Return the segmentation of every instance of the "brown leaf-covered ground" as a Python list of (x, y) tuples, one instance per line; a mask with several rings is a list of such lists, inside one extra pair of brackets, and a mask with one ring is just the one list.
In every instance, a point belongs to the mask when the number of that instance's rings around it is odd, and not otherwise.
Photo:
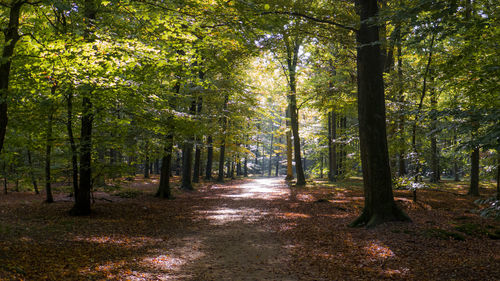
[[(390, 279), (413, 280), (500, 280), (500, 243), (498, 239), (500, 222), (483, 218), (471, 211), (477, 208), (473, 198), (466, 196), (465, 184), (444, 183), (436, 189), (419, 191), (417, 203), (412, 202), (409, 191), (395, 191), (397, 201), (413, 219), (413, 223), (389, 223), (373, 229), (351, 228), (347, 226), (360, 212), (363, 202), (360, 180), (350, 180), (333, 185), (322, 181), (311, 182), (307, 188), (299, 189), (287, 186), (280, 178), (261, 178), (235, 181), (223, 185), (208, 183), (199, 184), (197, 191), (184, 193), (177, 191), (175, 200), (162, 200), (153, 197), (158, 179), (146, 180), (137, 179), (126, 187), (116, 190), (110, 188), (94, 192), (93, 214), (88, 217), (69, 217), (68, 212), (72, 203), (65, 193), (58, 193), (54, 204), (42, 203), (44, 197), (26, 193), (0, 194), (0, 280), (371, 280)], [(493, 189), (481, 189), (482, 194), (493, 194)]]

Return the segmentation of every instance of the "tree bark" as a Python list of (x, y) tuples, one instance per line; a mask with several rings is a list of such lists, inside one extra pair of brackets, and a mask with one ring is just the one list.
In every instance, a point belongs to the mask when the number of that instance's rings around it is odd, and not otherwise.
[[(54, 201), (52, 193), (51, 184), (51, 155), (53, 139), (52, 132), (53, 128), (53, 110), (51, 107), (49, 110), (47, 126), (46, 137), (46, 143), (45, 166), (45, 182), (46, 198), (45, 203), (53, 203)], [(56, 94), (55, 93), (56, 86), (52, 86), (52, 94)]]
[[(200, 173), (201, 161), (201, 143), (200, 138), (199, 136), (195, 138), (196, 147), (195, 145), (195, 157), (194, 161), (193, 180), (191, 180), (195, 183), (199, 182)], [(200, 115), (202, 110), (203, 102), (201, 97), (197, 99), (196, 108), (196, 115)], [(200, 80), (203, 80), (204, 76), (204, 73), (200, 71), (199, 76)]]
[[(439, 153), (437, 143), (437, 132), (436, 134), (437, 126), (437, 119), (434, 112), (431, 117), (430, 131), (431, 145), (431, 160), (430, 158), (431, 169), (430, 182), (434, 183), (438, 183), (440, 179), (439, 157)], [(436, 111), (437, 101), (436, 94), (433, 86), (431, 89), (431, 109)], [(431, 77), (431, 84), (433, 81), (433, 77)]]
[(378, 8), (376, 0), (356, 0), (356, 7), (360, 15), (361, 22), (357, 37), (358, 104), (359, 131), (365, 201), (365, 205), (362, 214), (350, 226), (358, 226), (363, 225), (370, 227), (389, 221), (410, 221), (409, 217), (395, 204), (392, 190), (391, 175), (389, 163), (386, 128), (384, 86), (382, 72), (382, 63), (380, 53), (378, 26), (366, 21), (377, 16)]
[(479, 147), (475, 147), (471, 153), (471, 162), (470, 183), (470, 188), (468, 194), (474, 196), (479, 196), (479, 167), (480, 151)]
[(416, 142), (416, 135), (417, 125), (418, 119), (420, 115), (420, 112), (423, 106), (423, 102), (426, 94), (427, 86), (427, 79), (428, 75), (431, 70), (431, 66), (432, 60), (435, 35), (433, 34), (431, 38), (431, 42), (430, 42), (428, 59), (423, 77), (422, 91), (419, 104), (417, 109), (417, 113), (415, 116), (415, 121), (412, 127), (412, 147), (414, 155), (415, 161), (415, 169), (414, 173), (416, 182), (421, 180), (419, 176), (420, 172), (420, 163), (419, 159), (420, 157)]
[[(182, 173), (181, 188), (185, 190), (193, 190), (192, 179), (193, 157), (193, 147), (194, 137), (190, 137), (189, 139), (185, 141), (183, 146), (182, 153)], [(196, 114), (196, 107), (197, 105), (196, 100), (193, 100), (191, 104), (190, 111), (191, 116)]]
[(496, 199), (499, 200), (500, 200), (500, 148), (498, 149), (497, 150), (497, 168), (496, 183), (497, 181), (496, 190), (497, 194), (496, 195)]
[(285, 180), (290, 181), (293, 179), (293, 155), (292, 138), (292, 134), (290, 128), (290, 122), (289, 120), (290, 116), (290, 112), (288, 107), (287, 106), (286, 115), (286, 129), (287, 127), (286, 134), (286, 147), (287, 167), (287, 171), (286, 175)]
[(227, 123), (227, 110), (229, 99), (229, 97), (226, 93), (223, 108), (223, 115), (221, 119), (222, 125), (222, 139), (220, 148), (219, 165), (217, 182), (224, 182), (224, 168), (225, 154)]
[(201, 158), (201, 144), (197, 142), (196, 144), (195, 153), (194, 165), (193, 172), (193, 180), (191, 180), (195, 183), (198, 183), (199, 181), (200, 174)]
[(404, 104), (405, 100), (403, 84), (402, 50), (401, 41), (401, 35), (399, 27), (397, 27), (397, 33), (396, 37), (397, 43), (397, 49), (398, 65), (397, 72), (398, 80), (399, 104), (399, 113), (398, 128), (399, 142), (398, 165), (398, 175), (401, 177), (407, 174), (405, 157), (406, 151), (405, 128), (405, 123)]
[(171, 193), (170, 184), (170, 173), (172, 157), (173, 141), (173, 134), (167, 134), (164, 152), (162, 157), (162, 161), (160, 173), (160, 181), (158, 189), (155, 197), (170, 199), (172, 197)]
[(68, 91), (67, 102), (67, 119), (66, 124), (68, 135), (68, 139), (70, 144), (71, 152), (72, 175), (73, 189), (73, 193), (76, 199), (78, 192), (78, 155), (77, 148), (73, 132), (73, 90), (71, 87)]
[[(272, 162), (273, 148), (274, 136), (273, 132), (271, 132), (271, 138), (269, 150), (269, 155), (268, 172), (268, 176), (271, 177), (272, 171)], [(271, 129), (272, 131), (272, 126), (271, 125)], [(272, 125), (272, 122), (271, 123)]]
[(193, 145), (190, 140), (186, 140), (188, 141), (185, 141), (182, 149), (182, 177), (181, 188), (185, 190), (193, 190), (192, 181), (192, 174), (191, 176), (192, 171), (193, 149)]
[(289, 43), (287, 38), (286, 46), (287, 52), (288, 75), (290, 91), (288, 97), (290, 117), (290, 121), (291, 129), (293, 137), (293, 144), (295, 165), (295, 169), (297, 178), (296, 185), (300, 186), (304, 186), (306, 184), (304, 172), (302, 163), (301, 154), (301, 146), (299, 132), (298, 110), (297, 106), (296, 95), (296, 70), (298, 59), (298, 54), (300, 46), (300, 42), (297, 40), (290, 40)]
[(207, 162), (205, 172), (205, 179), (207, 180), (211, 180), (212, 178), (212, 174), (213, 156), (213, 141), (212, 136), (208, 136), (207, 145), (208, 143), (207, 152)]
[(28, 162), (30, 169), (29, 171), (30, 177), (32, 181), (33, 187), (36, 194), (39, 194), (39, 191), (38, 186), (34, 172), (34, 168), (32, 160), (31, 152), (29, 148), (27, 151)]
[(330, 182), (334, 182), (336, 181), (337, 171), (337, 164), (336, 153), (337, 155), (336, 146), (336, 114), (333, 110), (328, 113), (328, 143), (329, 155), (328, 159), (329, 169), (328, 178)]
[(9, 12), (9, 21), (5, 30), (4, 28), (4, 40), (2, 54), (0, 61), (0, 153), (2, 152), (8, 121), (8, 108), (9, 86), (12, 57), (14, 53), (15, 47), (20, 38), (18, 31), (19, 27), (19, 21), (22, 5), (26, 3), (26, 1), (18, 0), (13, 0)]
[[(81, 141), (80, 146), (80, 177), (78, 193), (75, 197), (75, 204), (70, 211), (71, 215), (79, 216), (88, 215), (91, 213), (91, 205), (90, 196), (92, 185), (92, 174), (91, 170), (92, 152), (92, 140), (93, 114), (93, 105), (90, 97), (92, 93), (91, 89), (85, 94), (83, 95), (82, 102), (81, 132), (80, 137)], [(84, 17), (86, 18), (87, 26), (84, 35), (85, 40), (91, 43), (90, 33), (92, 23), (96, 18), (97, 4), (92, 0), (85, 0), (84, 5)]]

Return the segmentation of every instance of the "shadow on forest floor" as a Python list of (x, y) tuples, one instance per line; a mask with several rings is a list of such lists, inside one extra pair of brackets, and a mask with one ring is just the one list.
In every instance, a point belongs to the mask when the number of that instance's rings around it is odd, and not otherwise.
[[(353, 228), (346, 227), (360, 212), (363, 205), (362, 191), (359, 179), (332, 184), (318, 180), (304, 188), (288, 188), (280, 178), (258, 178), (247, 180), (238, 180), (224, 184), (201, 183), (195, 192), (183, 193), (176, 191), (176, 200), (160, 200), (152, 196), (156, 184), (154, 180), (134, 180), (121, 190), (97, 192), (92, 216), (76, 218), (66, 214), (72, 204), (62, 193), (57, 195), (55, 204), (42, 204), (42, 197), (24, 193), (15, 193), (0, 196), (0, 280), (79, 280), (83, 279), (96, 280), (366, 280), (383, 279), (454, 280), (493, 280), (500, 275), (500, 243), (490, 235), (500, 230), (500, 222), (482, 218), (472, 212), (474, 199), (466, 196), (456, 196), (465, 189), (445, 182), (446, 190), (453, 188), (453, 192), (419, 191), (419, 203), (412, 202), (409, 191), (395, 191), (396, 200), (413, 219), (413, 223), (389, 223), (373, 229)], [(124, 190), (133, 195), (119, 197)], [(489, 188), (482, 193), (492, 193)]]

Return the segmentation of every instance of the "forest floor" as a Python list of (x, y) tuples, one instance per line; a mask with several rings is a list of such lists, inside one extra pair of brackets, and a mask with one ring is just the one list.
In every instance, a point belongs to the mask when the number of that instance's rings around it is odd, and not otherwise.
[[(438, 189), (419, 190), (417, 203), (411, 201), (412, 195), (407, 191), (395, 191), (397, 203), (409, 214), (414, 223), (388, 223), (372, 229), (347, 227), (361, 211), (363, 204), (361, 181), (354, 179), (333, 184), (322, 181), (311, 181), (307, 188), (288, 187), (280, 178), (261, 178), (231, 181), (225, 184), (202, 183), (192, 192), (180, 192), (175, 188), (175, 200), (162, 200), (153, 197), (158, 179), (154, 178), (149, 180), (139, 179), (129, 183), (121, 182), (122, 188), (109, 187), (94, 192), (93, 214), (88, 217), (70, 217), (67, 212), (73, 204), (64, 192), (56, 193), (56, 203), (50, 204), (42, 203), (43, 195), (15, 192), (0, 196), (0, 280), (381, 280), (500, 280), (500, 221), (479, 217), (474, 199), (466, 195), (466, 183), (444, 182)], [(491, 184), (484, 184), (481, 193), (485, 196), (495, 194)]]

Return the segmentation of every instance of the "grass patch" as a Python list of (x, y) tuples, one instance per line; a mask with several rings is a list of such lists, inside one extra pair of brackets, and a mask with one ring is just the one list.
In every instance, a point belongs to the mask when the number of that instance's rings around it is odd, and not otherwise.
[(471, 236), (480, 236), (488, 233), (487, 232), (487, 231), (480, 226), (480, 225), (472, 223), (465, 223), (455, 226), (454, 229), (456, 230)]
[(122, 198), (134, 198), (138, 197), (138, 196), (143, 194), (143, 192), (139, 190), (133, 189), (126, 189), (121, 191), (120, 191), (114, 194), (114, 195), (118, 196)]

